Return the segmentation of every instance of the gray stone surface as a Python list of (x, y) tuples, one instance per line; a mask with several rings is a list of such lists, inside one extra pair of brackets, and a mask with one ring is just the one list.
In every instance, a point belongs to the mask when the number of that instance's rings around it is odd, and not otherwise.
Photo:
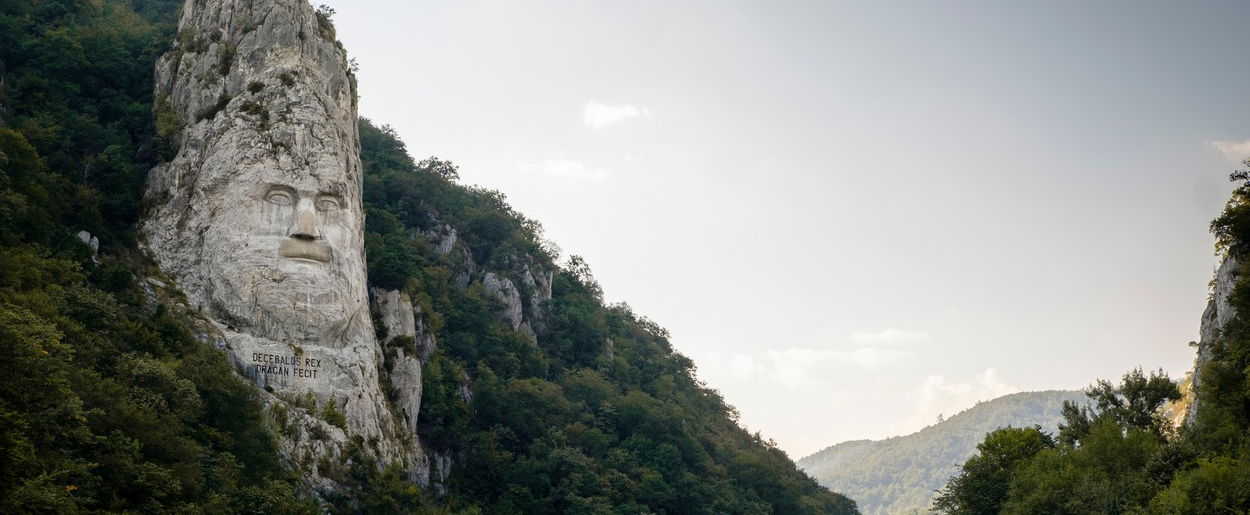
[(370, 292), (373, 305), (379, 316), (379, 319), (388, 339), (392, 339), (398, 336), (410, 336), (415, 337), (416, 331), (416, 325), (415, 316), (411, 300), (407, 295), (395, 290), (384, 290), (377, 288), (372, 288)]
[[(544, 334), (548, 331), (544, 303), (552, 299), (552, 287), (554, 275), (553, 271), (544, 270), (540, 267), (532, 265), (522, 266), (522, 281), (528, 288), (532, 292), (530, 296), (530, 312), (528, 317), (530, 324), (536, 333)], [(534, 269), (538, 273), (533, 273)]]
[(1239, 269), (1239, 262), (1231, 256), (1227, 256), (1217, 270), (1212, 283), (1212, 290), (1208, 305), (1203, 314), (1200, 327), (1200, 337), (1192, 377), (1193, 400), (1190, 404), (1187, 420), (1192, 420), (1199, 408), (1200, 398), (1197, 393), (1201, 380), (1201, 370), (1212, 357), (1212, 345), (1218, 337), (1221, 330), (1234, 315), (1235, 311), (1231, 305), (1230, 300)]
[(91, 249), (91, 259), (94, 264), (99, 265), (100, 263), (98, 255), (100, 244), (98, 237), (93, 236), (92, 234), (85, 230), (81, 230), (76, 233), (77, 238)]
[[(422, 391), (422, 364), (432, 350), (434, 338), (416, 318), (412, 301), (406, 294), (398, 291), (373, 288), (371, 292), (372, 303), (382, 325), (386, 330), (386, 343), (390, 357), (387, 372), (398, 397), (396, 403), (404, 427), (412, 434), (416, 434)], [(410, 348), (403, 344), (403, 339), (412, 343)]]
[(507, 322), (513, 330), (519, 329), (524, 322), (523, 307), (520, 293), (510, 280), (488, 271), (483, 278), (483, 286), (485, 290), (503, 303), (503, 310), (500, 315), (503, 321)]
[[(299, 464), (304, 453), (337, 459), (352, 434), (376, 441), (379, 460), (414, 466), (425, 462), (413, 439), (398, 432), (416, 429), (395, 419), (381, 390), (378, 376), (384, 359), (368, 312), (363, 244), (362, 181), (354, 85), (345, 53), (306, 0), (188, 0), (183, 7), (177, 44), (156, 64), (157, 111), (170, 110), (183, 124), (177, 156), (151, 171), (145, 196), (150, 207), (140, 227), (148, 249), (186, 295), (190, 307), (207, 317), (220, 335), (219, 345), (254, 383), (265, 389), (269, 407), (283, 406), (297, 427), (282, 434), (284, 452)], [(319, 420), (327, 405), (347, 416), (345, 431)], [(320, 489), (335, 488), (313, 459), (308, 479)], [(315, 442), (306, 438), (310, 427), (319, 425), (331, 438)], [(310, 394), (315, 400), (316, 412), (296, 406)], [(410, 365), (403, 365), (406, 380), (412, 381)], [(414, 376), (419, 389), (419, 363)]]
[(440, 255), (444, 255), (450, 253), (455, 247), (458, 240), (458, 234), (456, 230), (449, 225), (444, 224), (431, 234), (431, 238), (436, 244), (436, 252)]
[(511, 281), (492, 272), (487, 272), (483, 278), (483, 286), (486, 292), (502, 302), (503, 308), (500, 314), (500, 319), (509, 325), (512, 330), (520, 332), (529, 337), (531, 341), (537, 342), (537, 336), (525, 316), (521, 293)]

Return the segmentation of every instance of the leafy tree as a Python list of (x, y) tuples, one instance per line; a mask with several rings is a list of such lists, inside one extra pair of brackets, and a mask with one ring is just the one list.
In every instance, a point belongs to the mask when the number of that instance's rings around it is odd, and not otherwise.
[(987, 434), (984, 441), (977, 446), (978, 454), (967, 460), (958, 476), (952, 477), (933, 503), (934, 510), (944, 513), (959, 514), (995, 514), (1001, 511), (1017, 467), (1043, 450), (1054, 448), (1055, 442), (1051, 436), (1036, 426), (1032, 428), (1003, 428)]
[[(317, 511), (438, 512), (397, 467), (381, 468), (367, 457), (368, 442), (355, 441), (342, 475), (348, 491), (319, 507), (282, 463), (256, 388), (240, 380), (224, 356), (194, 335), (195, 320), (138, 279), (156, 273), (137, 245), (136, 224), (142, 212), (141, 189), (148, 170), (174, 152), (182, 126), (165, 99), (152, 99), (153, 63), (174, 38), (178, 0), (0, 0), (0, 357), (6, 370), (0, 383), (0, 512), (213, 512), (313, 513)], [(674, 352), (665, 331), (621, 306), (605, 306), (588, 266), (578, 259), (562, 270), (538, 223), (513, 210), (500, 192), (460, 185), (456, 165), (436, 158), (414, 161), (391, 129), (361, 122), (370, 278), (374, 285), (407, 290), (422, 308), (422, 319), (442, 344), (426, 365), (419, 436), (431, 450), (455, 455), (458, 463), (441, 502), (447, 509), (496, 513), (768, 513), (852, 513), (855, 503), (820, 487), (772, 445), (738, 427), (733, 409), (694, 378), (692, 361)], [(524, 263), (555, 271), (552, 299), (537, 307), (526, 290), (526, 309), (547, 313), (536, 339), (502, 324), (480, 282), (481, 270), (496, 271), (525, 287), (516, 270)], [(433, 232), (458, 234), (460, 243), (442, 254), (431, 242)], [(318, 11), (318, 33), (334, 38), (330, 9)], [(86, 229), (103, 242), (97, 256), (74, 235)]]
[(935, 502), (934, 508), (947, 513), (1123, 513), (1144, 510), (1169, 478), (1177, 464), (1173, 458), (1185, 454), (1170, 440), (1175, 434), (1161, 415), (1161, 406), (1168, 401), (1181, 398), (1177, 386), (1162, 371), (1145, 376), (1139, 368), (1126, 374), (1118, 386), (1102, 379), (1085, 391), (1094, 406), (1080, 407), (1070, 400), (1063, 403), (1064, 422), (1060, 426), (1058, 444), (1038, 429), (1007, 429), (990, 433), (978, 448), (981, 453), (966, 462), (960, 474), (952, 478)]
[[(240, 381), (219, 351), (193, 337), (189, 318), (172, 310), (135, 280), (155, 270), (136, 248), (135, 231), (144, 176), (155, 163), (151, 63), (169, 45), (180, 2), (172, 0), (103, 1), (37, 0), (20, 2), (0, 1), (0, 362), (5, 369), (0, 376), (0, 513), (254, 511), (308, 514), (317, 510), (281, 462), (256, 390)], [(103, 247), (97, 256), (73, 235), (84, 228), (100, 239)]]
[(1169, 486), (1158, 494), (1151, 502), (1151, 511), (1158, 513), (1232, 513), (1243, 512), (1250, 503), (1250, 461), (1244, 455), (1237, 457), (1221, 456), (1200, 459), (1194, 468), (1178, 473)]
[(1019, 467), (1013, 476), (1007, 499), (1003, 506), (1002, 513), (1124, 513), (1139, 510), (1146, 506), (1159, 487), (1149, 472), (1149, 465), (1162, 446), (1157, 436), (1148, 430), (1122, 428), (1112, 418), (1101, 418), (1094, 423), (1078, 447), (1063, 445), (1042, 451)]
[(1060, 425), (1059, 441), (1073, 445), (1079, 443), (1100, 419), (1111, 419), (1121, 428), (1149, 431), (1161, 439), (1171, 431), (1170, 423), (1163, 417), (1160, 408), (1167, 402), (1180, 400), (1181, 394), (1176, 384), (1161, 370), (1152, 373), (1148, 377), (1138, 368), (1124, 375), (1121, 384), (1117, 386), (1106, 380), (1101, 380), (1086, 390), (1086, 394), (1093, 402), (1093, 407), (1081, 406), (1066, 400), (1063, 406), (1064, 423)]

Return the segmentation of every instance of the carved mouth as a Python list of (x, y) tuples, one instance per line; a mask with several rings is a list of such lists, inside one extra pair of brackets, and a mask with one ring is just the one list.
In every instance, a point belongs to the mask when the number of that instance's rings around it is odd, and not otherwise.
[(313, 241), (291, 238), (282, 241), (279, 251), (280, 256), (295, 259), (304, 259), (327, 263), (331, 260), (332, 252), (331, 248), (325, 244)]

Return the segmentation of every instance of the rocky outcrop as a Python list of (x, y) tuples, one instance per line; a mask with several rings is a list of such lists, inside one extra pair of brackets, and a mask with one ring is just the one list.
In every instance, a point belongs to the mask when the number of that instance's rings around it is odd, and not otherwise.
[(415, 337), (416, 332), (416, 322), (411, 300), (407, 295), (395, 290), (385, 290), (373, 287), (370, 291), (373, 308), (378, 316), (385, 338), (389, 341), (401, 336)]
[[(521, 281), (531, 292), (529, 301), (530, 309), (530, 323), (536, 333), (542, 334), (547, 332), (545, 302), (551, 300), (554, 275), (553, 271), (544, 269), (534, 265), (526, 265), (522, 267)], [(537, 273), (531, 271), (536, 269)]]
[(81, 230), (76, 233), (76, 237), (83, 243), (89, 247), (91, 252), (91, 260), (95, 265), (99, 265), (100, 263), (98, 256), (100, 245), (99, 239), (86, 230)]
[[(177, 42), (157, 63), (155, 93), (158, 124), (178, 142), (177, 155), (151, 171), (145, 195), (149, 208), (140, 227), (148, 250), (184, 293), (190, 308), (203, 314), (214, 330), (210, 337), (258, 387), (279, 423), (283, 450), (319, 490), (334, 490), (340, 470), (328, 470), (323, 464), (343, 463), (345, 448), (354, 435), (364, 439), (380, 462), (415, 467), (424, 461), (411, 433), (415, 423), (397, 422), (380, 385), (384, 358), (369, 316), (363, 246), (362, 169), (360, 162), (354, 80), (344, 51), (334, 39), (332, 25), (304, 0), (188, 0), (182, 9)], [(420, 364), (400, 367), (404, 382), (416, 382), (419, 402)]]
[(1234, 315), (1235, 311), (1230, 302), (1239, 269), (1239, 261), (1230, 255), (1225, 258), (1218, 269), (1212, 282), (1210, 299), (1202, 317), (1200, 328), (1200, 338), (1197, 344), (1197, 353), (1188, 392), (1193, 397), (1189, 400), (1187, 420), (1194, 420), (1195, 415), (1200, 408), (1200, 400), (1197, 394), (1202, 380), (1201, 370), (1212, 357), (1212, 347), (1223, 328)]
[(455, 248), (458, 241), (458, 232), (449, 225), (444, 224), (430, 232), (429, 236), (432, 242), (435, 243), (435, 250), (438, 255), (445, 255), (451, 252)]
[(396, 290), (385, 290), (378, 288), (371, 288), (372, 304), (385, 335), (383, 343), (392, 344), (399, 340), (406, 339), (411, 343), (400, 343), (401, 347), (411, 345), (415, 347), (415, 352), (409, 353), (418, 357), (424, 363), (436, 349), (437, 345), (435, 336), (421, 316), (421, 309), (413, 303), (408, 295)]
[(483, 286), (486, 292), (502, 302), (503, 306), (500, 316), (513, 330), (519, 330), (525, 322), (521, 294), (511, 281), (492, 272), (487, 272), (483, 278)]
[(396, 406), (405, 428), (413, 435), (417, 434), (417, 424), (422, 393), (422, 364), (434, 350), (435, 338), (417, 318), (412, 301), (406, 294), (398, 291), (373, 288), (371, 292), (373, 308), (386, 335), (384, 343), (386, 368), (389, 379), (396, 395)]
[[(528, 265), (522, 268), (521, 280), (530, 292), (529, 298), (524, 300), (521, 290), (509, 279), (488, 271), (484, 276), (482, 282), (484, 290), (502, 303), (500, 319), (509, 325), (512, 330), (521, 332), (537, 343), (538, 332), (546, 332), (546, 319), (542, 304), (551, 298), (551, 286), (552, 276), (550, 272), (538, 275), (537, 280)], [(526, 304), (525, 300), (528, 300), (528, 311)]]

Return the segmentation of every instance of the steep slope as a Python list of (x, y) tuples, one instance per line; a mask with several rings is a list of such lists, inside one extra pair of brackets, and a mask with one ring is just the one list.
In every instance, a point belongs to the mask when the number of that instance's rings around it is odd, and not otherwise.
[[(351, 80), (326, 11), (314, 12), (302, 1), (188, 1), (182, 13), (185, 31), (174, 30), (181, 0), (36, 0), (0, 3), (0, 358), (7, 368), (0, 382), (0, 512), (132, 511), (137, 512), (446, 512), (477, 509), (487, 513), (854, 513), (854, 503), (819, 486), (780, 451), (738, 426), (732, 409), (692, 377), (693, 362), (674, 351), (664, 330), (621, 305), (607, 306), (585, 263), (574, 257), (558, 265), (537, 224), (513, 211), (498, 192), (458, 185), (453, 164), (435, 160), (415, 163), (392, 133), (364, 123), (357, 141)], [(338, 208), (365, 210), (364, 240), (370, 313), (316, 348), (295, 343), (290, 356), (257, 348), (326, 335), (291, 332), (271, 306), (212, 297), (234, 286), (195, 276), (197, 257), (223, 261), (205, 268), (230, 272), (227, 248), (210, 257), (185, 253), (221, 228), (244, 232), (247, 223), (219, 224), (196, 216), (250, 216), (246, 205), (196, 197), (235, 178), (253, 179), (276, 170), (293, 205), (337, 195)], [(329, 389), (255, 367), (257, 353), (278, 361), (320, 351), (345, 365)], [(349, 240), (344, 248), (281, 244), (308, 260), (350, 258), (357, 250)], [(351, 187), (355, 140), (362, 150), (358, 191), (305, 188), (301, 181), (324, 179)], [(167, 274), (140, 248), (140, 216), (144, 208), (173, 218), (151, 221), (145, 233)], [(270, 65), (291, 56), (289, 42), (320, 38), (303, 46), (290, 76)], [(181, 217), (192, 230), (176, 242), (158, 227)], [(346, 282), (349, 302), (364, 306), (364, 282)], [(273, 144), (259, 153), (247, 141), (268, 131)], [(394, 459), (421, 442), (429, 459)], [(149, 187), (148, 205), (140, 201), (147, 172), (160, 163)], [(266, 190), (258, 198), (283, 207), (282, 199)], [(276, 166), (254, 166), (268, 154), (277, 156)], [(152, 65), (171, 43), (173, 50), (159, 68)], [(336, 356), (342, 349), (360, 349), (362, 357)]]
[(227, 512), (317, 513), (297, 477), (284, 465), (257, 390), (239, 379), (220, 352), (193, 337), (191, 319), (172, 309), (136, 278), (155, 273), (137, 248), (136, 235), (141, 185), (155, 160), (151, 100), (154, 61), (173, 37), (178, 1), (92, 2), (61, 0), (29, 0), (0, 3), (0, 364), (0, 513), (132, 512), (137, 513)]
[(1183, 417), (1186, 422), (1196, 419), (1201, 403), (1196, 393), (1202, 388), (1202, 370), (1213, 360), (1215, 347), (1223, 329), (1236, 314), (1231, 298), (1237, 282), (1237, 275), (1241, 268), (1235, 255), (1227, 254), (1212, 279), (1210, 298), (1201, 318), (1200, 333), (1194, 365), (1187, 388), (1182, 388), (1185, 396), (1178, 404), (1187, 406)]
[(1060, 410), (1064, 401), (1085, 402), (1087, 397), (1080, 391), (1044, 391), (1012, 394), (982, 403), (913, 434), (878, 441), (860, 440), (840, 443), (799, 460), (798, 465), (823, 484), (854, 499), (864, 514), (894, 514), (927, 509), (933, 496), (972, 454), (987, 433), (1001, 427), (1027, 427), (1038, 425), (1053, 434), (1062, 418)]
[(395, 416), (382, 391), (381, 352), (369, 314), (363, 235), (364, 218), (354, 76), (327, 14), (316, 10), (304, 0), (190, 0), (183, 5), (178, 38), (156, 65), (156, 114), (180, 129), (168, 136), (177, 151), (150, 172), (145, 199), (147, 210), (140, 226), (146, 247), (185, 298), (188, 309), (208, 321), (200, 337), (213, 342), (259, 387), (270, 412), (282, 413), (280, 437), (284, 453), (321, 492), (340, 490), (353, 439), (369, 442), (363, 451), (381, 462), (410, 470), (425, 467), (424, 457)]
[[(500, 192), (458, 185), (456, 165), (433, 158), (416, 163), (392, 130), (361, 121), (370, 281), (378, 291), (394, 291), (400, 305), (411, 302), (415, 322), (381, 323), (379, 327), (417, 327), (398, 337), (385, 335), (388, 368), (397, 355), (419, 355), (425, 361), (417, 430), (432, 458), (431, 480), (452, 507), (477, 507), (493, 513), (637, 512), (696, 513), (849, 513), (855, 511), (852, 501), (827, 491), (797, 469), (784, 453), (738, 426), (731, 407), (693, 377), (694, 363), (674, 350), (664, 329), (622, 305), (606, 305), (588, 266), (574, 255), (562, 266), (541, 236), (541, 225), (512, 210)], [(383, 314), (390, 301), (378, 303), (380, 320), (394, 318)]]

